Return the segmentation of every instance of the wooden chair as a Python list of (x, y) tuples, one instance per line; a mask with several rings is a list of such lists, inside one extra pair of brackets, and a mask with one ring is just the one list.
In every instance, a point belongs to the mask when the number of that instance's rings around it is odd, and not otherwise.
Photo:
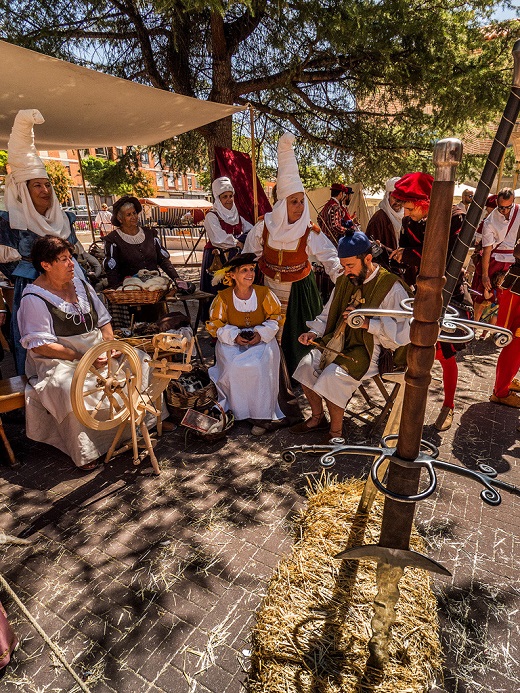
[(383, 402), (378, 401), (372, 397), (366, 389), (367, 381), (361, 384), (358, 391), (365, 402), (365, 407), (359, 411), (350, 410), (347, 403), (346, 414), (361, 421), (370, 425), (370, 431), (376, 430), (385, 420), (392, 408), (400, 389), (404, 384), (404, 372), (385, 373), (382, 377), (378, 374), (370, 379), (375, 385), (379, 391)]
[[(17, 376), (8, 379), (0, 380), (0, 415), (17, 409), (25, 407), (25, 387), (28, 379), (24, 376)], [(0, 439), (2, 440), (8, 456), (10, 465), (14, 467), (17, 463), (12, 449), (8, 440), (0, 416)]]

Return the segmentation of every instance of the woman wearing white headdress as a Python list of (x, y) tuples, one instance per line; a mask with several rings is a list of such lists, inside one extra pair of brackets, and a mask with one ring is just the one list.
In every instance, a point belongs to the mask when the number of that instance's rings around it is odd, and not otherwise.
[(235, 192), (231, 180), (227, 177), (221, 177), (214, 180), (212, 184), (212, 190), (214, 198), (213, 206), (206, 215), (204, 223), (208, 241), (204, 249), (201, 271), (201, 290), (217, 294), (217, 287), (212, 286), (212, 275), (208, 272), (217, 254), (220, 261), (220, 267), (225, 266), (241, 249), (247, 233), (253, 226), (240, 215), (234, 201)]
[(322, 303), (311, 266), (311, 258), (320, 262), (334, 283), (343, 272), (335, 247), (311, 220), (307, 200), (300, 177), (293, 147), (294, 135), (285, 132), (278, 142), (277, 201), (272, 211), (251, 230), (244, 245), (244, 252), (253, 252), (259, 261), (259, 266), (264, 274), (264, 282), (280, 300), (286, 320), (281, 339), (282, 351), (286, 359), (288, 371), (291, 375), (301, 359), (310, 350), (298, 342), (299, 333), (306, 330), (306, 321), (314, 318), (322, 309)]
[[(73, 228), (74, 215), (68, 215), (62, 209), (50, 182), (43, 163), (35, 147), (33, 125), (44, 123), (44, 118), (37, 109), (20, 110), (15, 118), (8, 145), (8, 161), (10, 172), (6, 179), (4, 201), (8, 213), (0, 213), (0, 247), (2, 251), (0, 262), (0, 270), (14, 282), (13, 311), (11, 325), (11, 337), (14, 344), (14, 354), (17, 372), (22, 375), (25, 371), (25, 349), (21, 347), (17, 316), (23, 290), (26, 285), (33, 282), (38, 275), (30, 260), (31, 249), (37, 238), (49, 235), (67, 240), (74, 246), (77, 241)], [(78, 265), (77, 272), (82, 273)]]

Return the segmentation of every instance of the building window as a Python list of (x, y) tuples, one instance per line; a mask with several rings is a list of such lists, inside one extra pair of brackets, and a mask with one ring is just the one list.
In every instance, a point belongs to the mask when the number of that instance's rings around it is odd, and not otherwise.
[(103, 147), (101, 147), (95, 149), (96, 156), (100, 158), (108, 158), (107, 148)]
[(149, 166), (150, 162), (150, 160), (149, 155), (147, 151), (141, 151), (140, 156), (142, 165), (144, 165)]
[(162, 172), (157, 172), (156, 175), (157, 182), (157, 186), (160, 188), (164, 188), (164, 177)]
[(168, 173), (167, 175), (168, 185), (171, 188), (175, 188), (175, 178), (173, 174), (172, 173)]
[(116, 153), (119, 158), (121, 158), (123, 156), (124, 152), (122, 147), (116, 147)]

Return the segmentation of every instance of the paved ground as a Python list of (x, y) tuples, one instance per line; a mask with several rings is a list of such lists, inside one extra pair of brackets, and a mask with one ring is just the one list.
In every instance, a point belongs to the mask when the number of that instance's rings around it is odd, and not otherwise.
[[(156, 449), (164, 471), (159, 478), (143, 477), (125, 456), (101, 471), (79, 476), (62, 454), (23, 438), (23, 424), (12, 419), (5, 426), (21, 465), (16, 469), (0, 466), (1, 527), (7, 533), (32, 540), (31, 546), (0, 546), (0, 570), (48, 634), (56, 641), (95, 693), (240, 693), (246, 681), (250, 632), (255, 613), (275, 565), (291, 548), (291, 515), (303, 505), (307, 475), (317, 469), (316, 460), (309, 456), (292, 465), (282, 462), (279, 452), (285, 445), (311, 441), (283, 432), (253, 439), (246, 424), (237, 425), (225, 443), (209, 445), (178, 430), (164, 436)], [(473, 481), (442, 474), (439, 493), (419, 507), (418, 523), (430, 542), (432, 555), (453, 570), (453, 579), (436, 579), (447, 659), (443, 690), (453, 693), (520, 690), (520, 657), (517, 650), (520, 619), (520, 585), (515, 558), (519, 553), (520, 499), (504, 492), (500, 507), (486, 506), (479, 498), (481, 487)], [(487, 343), (476, 343), (460, 356), (461, 372), (456, 421), (450, 432), (439, 435), (427, 424), (424, 437), (440, 445), (442, 458), (472, 469), (482, 462), (495, 466), (502, 480), (520, 485), (516, 411), (488, 403), (497, 352)], [(79, 690), (9, 599), (2, 597), (21, 639), (21, 647), (3, 680), (3, 691), (24, 693)], [(435, 370), (427, 423), (434, 420), (440, 405), (440, 370)], [(339, 475), (367, 473), (358, 463), (342, 459), (334, 469)], [(348, 421), (346, 430), (349, 441), (367, 440), (366, 426)]]

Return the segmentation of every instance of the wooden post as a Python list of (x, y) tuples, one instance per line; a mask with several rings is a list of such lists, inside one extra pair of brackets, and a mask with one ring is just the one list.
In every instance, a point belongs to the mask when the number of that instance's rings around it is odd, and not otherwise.
[(254, 209), (254, 223), (258, 222), (258, 202), (257, 181), (256, 158), (255, 130), (254, 121), (254, 109), (250, 104), (249, 106), (251, 138), (251, 150), (252, 172), (253, 197)]
[(79, 149), (77, 149), (77, 154), (80, 173), (82, 181), (82, 186), (84, 191), (86, 203), (87, 210), (88, 222), (92, 237), (93, 242), (95, 243), (96, 239), (92, 222), (89, 201), (88, 196), (82, 163), (81, 153)]
[[(405, 377), (406, 382), (396, 455), (403, 460), (416, 460), (419, 454), (432, 365), (435, 357), (435, 347), (439, 332), (439, 321), (442, 311), (442, 292), (448, 245), (456, 168), (462, 157), (462, 146), (459, 140), (447, 139), (436, 143), (434, 151), (435, 177), (433, 184), (416, 295), (414, 300), (413, 319), (410, 334), (411, 342), (408, 348), (408, 367)], [(379, 546), (408, 550), (415, 508), (415, 503), (401, 503), (387, 497), (385, 502)], [(419, 487), (420, 468), (408, 468), (392, 462), (389, 468), (387, 489), (406, 495), (416, 495)]]

